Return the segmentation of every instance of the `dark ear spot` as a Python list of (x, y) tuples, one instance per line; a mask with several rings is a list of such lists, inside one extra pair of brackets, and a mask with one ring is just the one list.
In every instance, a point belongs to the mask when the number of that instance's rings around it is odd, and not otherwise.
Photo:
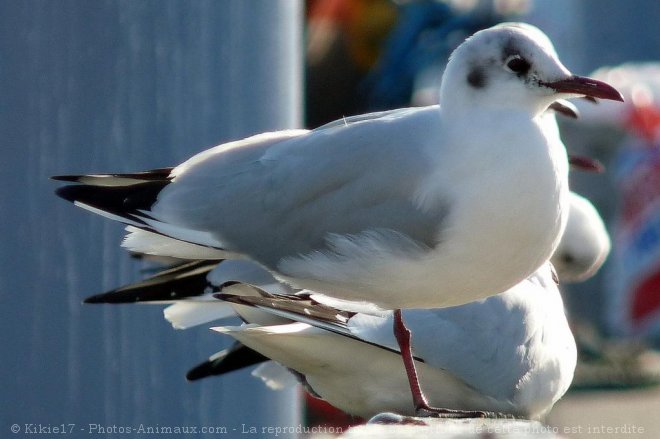
[(486, 76), (482, 68), (474, 68), (467, 74), (467, 82), (473, 87), (478, 89), (486, 87)]

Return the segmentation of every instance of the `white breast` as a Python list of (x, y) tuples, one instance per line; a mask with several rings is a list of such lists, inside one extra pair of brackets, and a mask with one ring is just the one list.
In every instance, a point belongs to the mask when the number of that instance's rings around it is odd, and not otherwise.
[[(476, 113), (469, 123), (500, 124), (494, 139), (491, 130), (443, 123), (447, 128), (442, 138), (445, 143), (435, 151), (428, 145), (428, 156), (437, 162), (436, 171), (424, 179), (414, 197), (422, 210), (436, 203), (448, 203), (450, 214), (443, 220), (436, 248), (416, 248), (414, 243), (395, 233), (371, 232), (358, 236), (332, 238), (332, 247), (342, 255), (341, 259), (319, 252), (282, 263), (283, 271), (295, 275), (281, 278), (300, 287), (317, 291), (342, 299), (372, 302), (384, 308), (428, 308), (460, 305), (504, 291), (530, 275), (548, 259), (556, 247), (566, 222), (567, 164), (565, 149), (556, 136), (545, 136), (541, 126), (530, 120), (528, 115), (500, 115), (485, 111)], [(471, 128), (473, 134), (464, 138)]]
[[(522, 119), (511, 123), (511, 130), (498, 130), (502, 137), (498, 139), (490, 139), (491, 148), (484, 150), (485, 139), (472, 136), (471, 143), (462, 143), (461, 159), (448, 174), (434, 176), (427, 184), (425, 190), (441, 193), (441, 188), (451, 188), (451, 217), (446, 228), (440, 232), (441, 245), (427, 257), (423, 268), (419, 267), (415, 298), (407, 297), (408, 307), (427, 307), (430, 301), (437, 307), (459, 305), (503, 291), (530, 275), (550, 257), (557, 245), (566, 224), (568, 209), (568, 168), (565, 148), (556, 136), (544, 136), (543, 128)], [(529, 145), (512, 153), (509, 149), (514, 145)], [(452, 181), (461, 181), (461, 187), (452, 187)], [(451, 156), (444, 155), (442, 160), (452, 160)], [(464, 174), (472, 172), (468, 179)], [(428, 196), (421, 199), (432, 199)]]

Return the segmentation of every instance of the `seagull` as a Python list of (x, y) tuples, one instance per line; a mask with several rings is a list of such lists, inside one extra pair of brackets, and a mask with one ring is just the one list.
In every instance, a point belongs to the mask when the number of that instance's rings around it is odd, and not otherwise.
[(568, 209), (568, 164), (565, 148), (557, 136), (547, 136), (539, 117), (555, 100), (579, 96), (623, 100), (617, 90), (600, 81), (573, 75), (562, 65), (548, 38), (536, 27), (508, 22), (473, 34), (453, 52), (445, 70), (440, 91), (440, 105), (394, 110), (342, 119), (312, 131), (291, 130), (262, 134), (223, 144), (200, 153), (175, 168), (128, 174), (59, 176), (55, 179), (78, 183), (58, 189), (57, 194), (79, 206), (132, 226), (125, 246), (146, 253), (206, 259), (250, 259), (263, 266), (283, 282), (343, 300), (371, 303), (383, 309), (394, 309), (394, 330), (400, 343), (416, 410), (420, 413), (449, 413), (429, 406), (417, 381), (409, 336), (399, 309), (448, 307), (468, 303), (507, 290), (534, 273), (553, 253), (565, 226)]
[[(554, 281), (550, 264), (546, 264), (529, 278), (504, 293), (462, 306), (438, 309), (403, 310), (403, 315), (413, 334), (412, 344), (416, 366), (430, 403), (467, 412), (489, 412), (536, 419), (546, 414), (568, 389), (572, 380), (577, 355), (575, 343), (564, 313), (561, 296)], [(302, 296), (277, 296), (264, 292), (260, 295), (233, 295), (231, 285), (218, 296), (235, 304), (238, 314), (257, 309), (289, 320), (270, 325), (255, 323), (247, 316), (245, 325), (216, 327), (211, 329), (231, 336), (265, 358), (272, 359), (297, 373), (311, 392), (347, 413), (367, 418), (383, 412), (393, 412), (403, 415), (415, 415), (409, 385), (396, 340), (391, 330), (393, 314), (381, 317), (345, 312), (319, 304)], [(257, 371), (261, 378), (279, 381), (279, 376), (272, 377), (272, 367), (269, 372)]]
[[(190, 371), (186, 378), (195, 380), (274, 360), (294, 372), (295, 377), (270, 364), (263, 364), (253, 372), (275, 389), (294, 384), (297, 377), (312, 394), (353, 415), (367, 417), (386, 411), (407, 415), (415, 414), (397, 342), (391, 330), (393, 312), (377, 316), (336, 309), (318, 302), (316, 293), (305, 291), (292, 294), (271, 275), (256, 264), (246, 261), (194, 261), (166, 270), (140, 283), (87, 299), (88, 303), (120, 303), (138, 300), (144, 303), (169, 301), (179, 303), (199, 304), (200, 315), (210, 321), (237, 313), (246, 323), (242, 326), (222, 326), (213, 329), (240, 341), (228, 349), (217, 353)], [(576, 361), (575, 343), (567, 324), (561, 299), (550, 264), (546, 264), (532, 276), (508, 291), (467, 305), (438, 309), (404, 310), (403, 314), (413, 334), (412, 344), (416, 365), (431, 403), (473, 414), (503, 414), (535, 419), (544, 416), (569, 387)], [(198, 318), (179, 314), (174, 326), (180, 328), (201, 324)], [(224, 300), (208, 301), (216, 295)], [(465, 326), (464, 321), (479, 322)], [(207, 297), (196, 302), (195, 297)]]
[(584, 197), (574, 192), (569, 192), (570, 210), (567, 225), (559, 245), (551, 259), (553, 265), (561, 282), (582, 282), (592, 277), (604, 263), (611, 249), (611, 241), (602, 218), (592, 203)]

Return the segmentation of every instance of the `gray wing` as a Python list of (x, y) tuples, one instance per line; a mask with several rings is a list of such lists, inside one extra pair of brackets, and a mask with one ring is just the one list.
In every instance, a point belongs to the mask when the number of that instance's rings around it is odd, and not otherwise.
[(315, 129), (317, 131), (339, 127), (343, 126), (347, 126), (358, 122), (365, 121), (382, 118), (384, 117), (400, 115), (404, 111), (411, 110), (409, 109), (396, 109), (390, 110), (350, 116), (327, 123)]
[(431, 366), (448, 371), (485, 394), (504, 399), (512, 399), (517, 383), (529, 369), (523, 357), (526, 343), (531, 339), (525, 319), (527, 310), (519, 305), (509, 307), (506, 301), (499, 295), (485, 300), (457, 307), (429, 310), (411, 315), (404, 313), (404, 319), (412, 332), (414, 352)]
[[(542, 361), (551, 361), (561, 355), (565, 345), (572, 342), (561, 337), (571, 337), (561, 302), (561, 297), (550, 270), (544, 267), (530, 277), (504, 293), (461, 306), (438, 309), (403, 310), (404, 321), (412, 333), (413, 354), (429, 366), (447, 371), (482, 393), (501, 399), (512, 399), (519, 384)], [(357, 313), (348, 321), (348, 328), (353, 335), (365, 341), (398, 351), (398, 346), (392, 331), (392, 317), (382, 319)]]
[[(339, 309), (319, 303), (313, 299), (312, 295), (302, 292), (296, 295), (273, 295), (257, 287), (250, 286), (256, 294), (248, 295), (222, 292), (214, 296), (219, 299), (236, 305), (240, 305), (256, 309), (266, 314), (309, 325), (386, 350), (397, 353), (399, 352), (398, 345), (381, 344), (377, 340), (373, 340), (368, 337), (364, 337), (352, 328), (350, 321), (359, 317), (361, 323), (378, 326), (382, 329), (389, 328), (388, 334), (392, 334), (392, 321), (381, 317), (363, 315)], [(236, 312), (241, 315), (248, 324), (256, 321), (244, 315), (240, 308), (236, 308)], [(422, 360), (416, 357), (418, 361)]]
[(372, 117), (360, 116), (352, 119), (352, 123), (334, 123), (320, 129), (274, 142), (255, 142), (234, 147), (222, 146), (174, 170), (175, 180), (163, 189), (151, 212), (158, 220), (181, 227), (212, 234), (226, 249), (245, 254), (273, 269), (283, 257), (298, 255), (325, 248), (329, 234), (356, 234), (369, 230), (390, 230), (406, 236), (422, 246), (434, 246), (439, 225), (445, 213), (444, 206), (422, 210), (417, 208), (414, 201), (414, 192), (421, 180), (431, 170), (426, 152), (429, 138), (437, 137), (438, 124), (437, 109), (432, 106), (422, 109), (409, 109), (387, 112)]
[[(519, 384), (540, 359), (538, 349), (553, 349), (543, 345), (544, 336), (556, 337), (558, 334), (548, 334), (554, 324), (562, 324), (565, 320), (560, 307), (556, 309), (550, 304), (560, 296), (555, 284), (541, 285), (527, 279), (517, 287), (499, 295), (458, 307), (426, 310), (403, 310), (404, 321), (412, 332), (414, 357), (430, 367), (446, 371), (481, 393), (503, 400), (513, 400)], [(257, 308), (263, 312), (307, 324), (393, 352), (400, 352), (392, 330), (392, 316), (382, 317), (344, 311), (317, 302), (308, 294), (302, 293), (296, 296), (276, 296), (261, 292), (257, 295), (241, 296), (222, 294), (216, 296), (226, 301)], [(553, 358), (553, 352), (540, 353), (543, 359)]]
[[(502, 399), (512, 399), (517, 383), (528, 369), (522, 357), (528, 335), (524, 318), (526, 310), (518, 306), (508, 307), (507, 302), (499, 295), (481, 301), (451, 308), (403, 310), (404, 323), (411, 330), (414, 355), (430, 367), (445, 370), (480, 392)], [(349, 321), (349, 329), (357, 338), (398, 352), (399, 348), (392, 330), (392, 316), (384, 319), (358, 314)]]
[[(531, 370), (538, 366), (539, 357), (546, 361), (556, 355), (555, 348), (550, 339), (559, 337), (564, 333), (562, 327), (567, 325), (562, 306), (555, 306), (560, 299), (560, 293), (549, 274), (537, 272), (532, 278), (527, 279), (508, 291), (481, 301), (457, 307), (429, 310), (410, 310), (404, 313), (404, 318), (413, 334), (414, 352), (430, 365), (449, 371), (483, 393), (499, 398), (513, 399), (516, 387)], [(542, 275), (545, 285), (537, 282)]]

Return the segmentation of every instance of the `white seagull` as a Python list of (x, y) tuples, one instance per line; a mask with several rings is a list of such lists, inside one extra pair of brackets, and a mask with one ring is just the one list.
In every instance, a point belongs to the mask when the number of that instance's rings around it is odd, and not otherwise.
[(345, 300), (370, 302), (384, 309), (395, 309), (395, 331), (400, 344), (418, 412), (446, 412), (429, 407), (417, 382), (407, 333), (398, 309), (447, 307), (474, 301), (506, 290), (532, 274), (551, 256), (559, 241), (567, 217), (567, 160), (565, 148), (557, 136), (547, 136), (539, 116), (557, 99), (583, 95), (604, 99), (622, 100), (621, 95), (607, 84), (571, 74), (559, 60), (548, 38), (535, 27), (512, 23), (477, 32), (454, 51), (446, 67), (440, 91), (441, 106), (396, 110), (347, 118), (312, 131), (297, 130), (268, 133), (217, 146), (195, 156), (175, 168), (135, 174), (64, 176), (58, 179), (80, 183), (58, 189), (58, 195), (78, 205), (133, 226), (127, 245), (135, 250), (171, 256), (213, 258), (246, 258), (255, 261), (289, 284)]
[[(413, 334), (412, 345), (416, 366), (430, 403), (466, 412), (483, 411), (536, 419), (546, 414), (569, 388), (576, 363), (576, 346), (565, 316), (561, 296), (553, 279), (550, 264), (546, 264), (532, 276), (504, 293), (462, 306), (429, 310), (404, 310), (403, 315)], [(391, 330), (393, 316), (379, 317), (343, 312), (296, 297), (266, 294), (245, 296), (230, 294), (235, 285), (226, 288), (220, 296), (237, 304), (236, 308), (248, 324), (240, 326), (218, 327), (212, 329), (233, 337), (244, 345), (298, 373), (310, 391), (347, 413), (367, 418), (383, 412), (393, 412), (403, 415), (415, 415), (405, 369), (402, 364), (396, 339)], [(270, 367), (257, 372), (264, 379), (277, 382), (283, 381)], [(255, 312), (255, 308), (266, 314), (291, 320), (269, 322)]]
[[(308, 291), (293, 293), (256, 264), (244, 261), (196, 261), (167, 270), (145, 281), (88, 299), (92, 303), (174, 301), (165, 314), (176, 327), (184, 328), (238, 313), (247, 324), (240, 326), (215, 327), (216, 331), (230, 335), (242, 343), (214, 355), (187, 374), (191, 381), (272, 360), (296, 372), (309, 391), (350, 414), (366, 418), (385, 411), (408, 415), (414, 414), (409, 386), (395, 337), (391, 330), (393, 313), (376, 316), (335, 309), (316, 301), (317, 295)], [(476, 415), (491, 412), (530, 418), (541, 418), (567, 390), (571, 382), (576, 359), (575, 343), (568, 326), (550, 264), (545, 264), (535, 274), (504, 293), (462, 306), (427, 310), (404, 310), (403, 314), (413, 334), (412, 345), (416, 366), (430, 403)], [(297, 382), (286, 372), (267, 363), (255, 370), (255, 374), (276, 388)], [(216, 296), (225, 300), (210, 299)]]

